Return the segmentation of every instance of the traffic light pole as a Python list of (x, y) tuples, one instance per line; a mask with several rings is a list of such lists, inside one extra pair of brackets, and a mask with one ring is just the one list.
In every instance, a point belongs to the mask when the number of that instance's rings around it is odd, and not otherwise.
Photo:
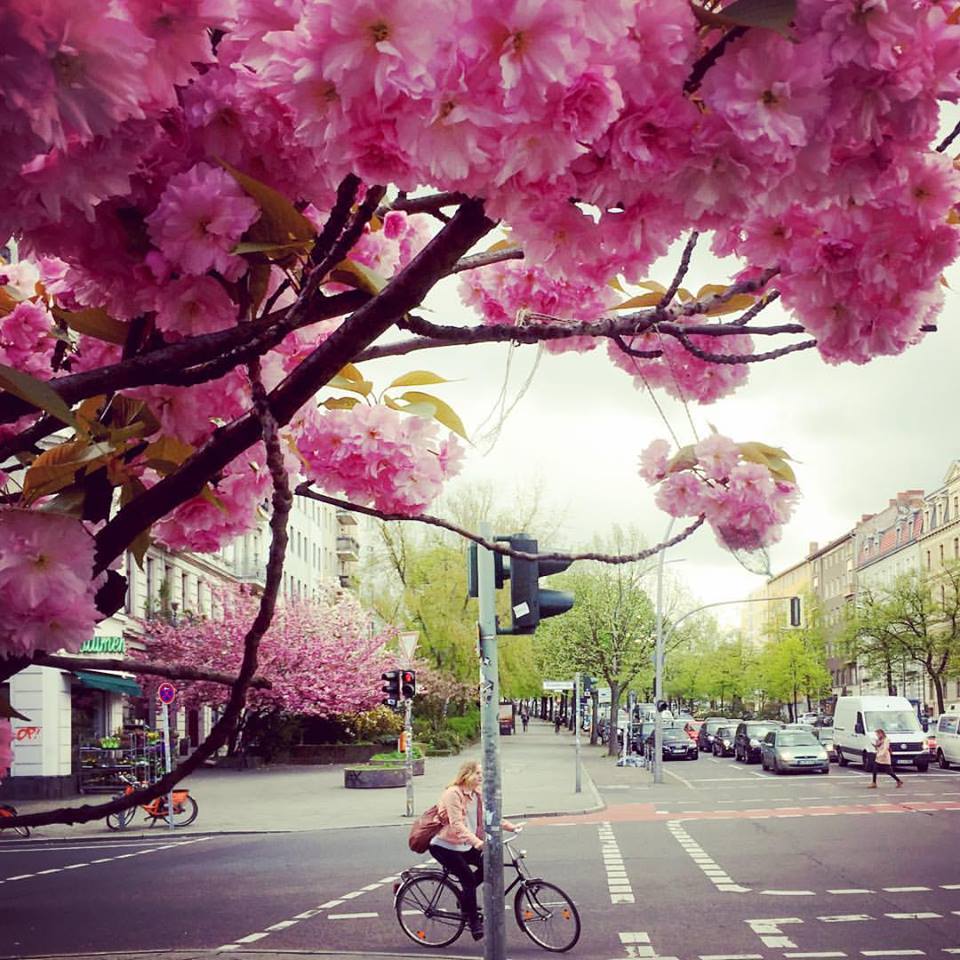
[[(499, 692), (495, 597), (494, 557), (492, 552), (482, 547), (477, 548), (477, 570), (479, 613), (481, 727), (483, 753), (483, 796), (485, 841), (483, 851), (484, 869), (483, 895), (484, 923), (484, 960), (505, 960), (506, 950), (501, 812), (502, 800), (499, 753)], [(479, 532), (487, 540), (493, 539), (490, 524), (482, 523)]]
[(405, 777), (406, 799), (406, 817), (414, 817), (413, 753), (412, 734), (412, 700), (408, 698), (405, 702), (404, 738), (405, 744)]
[(575, 675), (575, 722), (576, 726), (575, 737), (575, 792), (578, 793), (582, 792), (581, 778), (581, 743), (580, 739), (581, 729), (581, 701), (582, 689), (581, 672), (577, 671)]

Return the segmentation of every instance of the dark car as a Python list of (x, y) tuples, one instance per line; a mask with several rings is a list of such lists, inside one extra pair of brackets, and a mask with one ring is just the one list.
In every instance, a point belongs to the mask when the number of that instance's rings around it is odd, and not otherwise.
[(734, 739), (736, 727), (733, 725), (718, 727), (714, 736), (712, 747), (712, 751), (715, 756), (719, 757), (734, 756)]
[(716, 733), (720, 727), (728, 726), (731, 723), (726, 718), (718, 717), (709, 717), (704, 720), (699, 731), (697, 740), (699, 750), (706, 752), (712, 752)]
[[(673, 723), (665, 723), (663, 727), (662, 755), (664, 760), (671, 759), (697, 759), (699, 754), (696, 742), (691, 739), (683, 724)], [(655, 748), (655, 731), (651, 731), (646, 740), (645, 754), (648, 760), (653, 759)]]
[(793, 770), (829, 774), (829, 757), (825, 746), (809, 731), (798, 729), (798, 725), (792, 725), (783, 729), (770, 731), (763, 739), (761, 746), (761, 762), (764, 770), (771, 769), (778, 774)]
[(768, 733), (782, 728), (783, 724), (777, 721), (743, 721), (737, 726), (734, 741), (734, 756), (737, 761), (746, 763), (759, 762), (761, 758), (761, 743)]

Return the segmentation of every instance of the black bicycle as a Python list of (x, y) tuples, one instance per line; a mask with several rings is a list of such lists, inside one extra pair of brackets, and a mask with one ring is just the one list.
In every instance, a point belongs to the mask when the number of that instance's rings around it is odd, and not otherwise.
[[(0, 803), (0, 830), (8, 828), (6, 821), (17, 816), (17, 809), (10, 804)], [(9, 827), (19, 836), (25, 838), (29, 837), (30, 831), (28, 827), (24, 826)]]
[[(461, 890), (458, 880), (443, 867), (414, 867), (402, 872), (395, 890), (395, 912), (401, 928), (410, 939), (424, 947), (441, 948), (453, 943), (463, 933), (467, 920), (461, 905)], [(514, 850), (510, 845), (516, 838), (516, 834), (504, 839), (504, 849), (510, 853), (510, 864), (517, 874), (505, 891), (505, 899), (515, 887), (514, 913), (517, 924), (537, 946), (552, 952), (567, 952), (577, 943), (581, 930), (581, 922), (576, 906), (567, 894), (556, 885), (530, 875), (523, 862), (526, 856), (525, 850)]]

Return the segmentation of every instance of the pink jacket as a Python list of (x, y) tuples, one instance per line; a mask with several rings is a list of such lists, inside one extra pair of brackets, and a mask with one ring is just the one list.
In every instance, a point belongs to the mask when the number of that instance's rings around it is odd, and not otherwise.
[[(482, 845), (485, 834), (484, 827), (484, 809), (481, 795), (477, 793), (477, 824), (467, 824), (466, 819), (467, 804), (470, 794), (460, 786), (453, 785), (445, 789), (438, 802), (438, 809), (442, 817), (447, 821), (435, 838), (453, 844), (469, 844), (476, 849)], [(503, 827), (510, 831), (516, 830), (515, 826), (507, 820), (501, 820)]]

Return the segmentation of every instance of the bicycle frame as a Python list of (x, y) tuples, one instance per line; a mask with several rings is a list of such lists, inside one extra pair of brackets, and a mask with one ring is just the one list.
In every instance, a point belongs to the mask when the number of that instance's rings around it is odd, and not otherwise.
[[(147, 815), (155, 821), (167, 816), (166, 795), (161, 795), (148, 803), (138, 805)], [(173, 790), (174, 813), (182, 812), (182, 805), (189, 796), (189, 789), (183, 788)], [(120, 779), (126, 784), (122, 796), (127, 796), (146, 784), (124, 776), (121, 772)]]

